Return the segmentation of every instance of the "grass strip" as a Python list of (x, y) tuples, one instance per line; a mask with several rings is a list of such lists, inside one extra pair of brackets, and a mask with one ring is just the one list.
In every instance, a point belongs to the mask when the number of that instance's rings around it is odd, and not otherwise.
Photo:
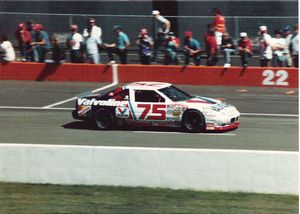
[(0, 213), (10, 214), (27, 213), (188, 213), (235, 214), (233, 213), (242, 214), (288, 214), (299, 213), (298, 204), (298, 196), (286, 195), (265, 194), (243, 193), (213, 192), (207, 192), (187, 190), (176, 190), (156, 188), (128, 187), (97, 186), (59, 185), (44, 185), (30, 184), (8, 183), (0, 183)]

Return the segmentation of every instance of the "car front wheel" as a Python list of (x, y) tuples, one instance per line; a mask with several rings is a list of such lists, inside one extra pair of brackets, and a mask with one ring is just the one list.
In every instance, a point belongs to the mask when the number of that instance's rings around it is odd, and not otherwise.
[(204, 132), (206, 124), (205, 123), (205, 118), (203, 114), (197, 110), (188, 110), (184, 113), (182, 121), (182, 127), (183, 131), (192, 132)]

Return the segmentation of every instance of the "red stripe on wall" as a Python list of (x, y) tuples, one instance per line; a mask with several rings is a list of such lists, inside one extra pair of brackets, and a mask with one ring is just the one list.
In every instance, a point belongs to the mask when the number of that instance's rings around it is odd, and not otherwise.
[(161, 66), (123, 65), (119, 65), (119, 78), (120, 82), (147, 81), (154, 81), (169, 82), (175, 84), (200, 85), (209, 85), (232, 86), (264, 86), (281, 87), (298, 88), (298, 70), (295, 68), (275, 68), (247, 67), (249, 68), (234, 67), (227, 69), (218, 66), (214, 67), (198, 66), (190, 66), (186, 67), (178, 66)]
[[(119, 82), (149, 81), (166, 82), (175, 84), (198, 85), (234, 86), (278, 87), (293, 88), (298, 88), (298, 68), (271, 68), (251, 67), (245, 68), (239, 67), (232, 67), (228, 69), (217, 66), (213, 67), (199, 66), (187, 66), (189, 67), (177, 66), (149, 65), (118, 65)], [(74, 64), (68, 63), (57, 65), (52, 64), (21, 62), (14, 62), (0, 65), (0, 80), (34, 80), (41, 81), (45, 80), (56, 81), (70, 81), (93, 82), (112, 82), (112, 70), (111, 66), (102, 65), (80, 64)]]
[(61, 64), (55, 65), (57, 64), (30, 63), (12, 62), (14, 63), (0, 64), (0, 80), (32, 80), (41, 81), (45, 80), (56, 81), (72, 81), (95, 82), (112, 82), (112, 71), (111, 66), (100, 65), (80, 64), (73, 64), (69, 63)]

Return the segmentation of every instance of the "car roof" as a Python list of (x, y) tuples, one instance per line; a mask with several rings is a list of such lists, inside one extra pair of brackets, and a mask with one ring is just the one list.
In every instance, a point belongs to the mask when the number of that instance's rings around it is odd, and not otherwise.
[(140, 81), (142, 82), (136, 82), (130, 83), (124, 86), (124, 89), (130, 89), (147, 90), (156, 90), (168, 87), (172, 85), (173, 84), (161, 82), (160, 82)]

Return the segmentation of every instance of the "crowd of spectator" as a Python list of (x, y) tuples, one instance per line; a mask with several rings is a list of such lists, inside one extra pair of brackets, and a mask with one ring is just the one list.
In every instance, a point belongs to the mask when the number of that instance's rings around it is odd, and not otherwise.
[[(178, 52), (182, 51), (184, 56), (184, 65), (190, 65), (190, 60), (192, 57), (194, 65), (199, 66), (203, 57), (206, 56), (206, 66), (215, 66), (219, 60), (217, 55), (224, 54), (224, 68), (229, 68), (231, 65), (231, 59), (232, 55), (236, 54), (240, 56), (242, 66), (247, 67), (250, 59), (253, 55), (253, 43), (257, 44), (259, 53), (259, 63), (261, 67), (271, 66), (284, 67), (298, 67), (298, 25), (293, 26), (293, 30), (289, 25), (282, 30), (276, 30), (273, 38), (268, 32), (267, 26), (260, 26), (258, 33), (255, 39), (251, 41), (248, 37), (247, 32), (241, 32), (239, 40), (235, 42), (230, 36), (226, 28), (226, 21), (220, 10), (216, 8), (213, 11), (215, 17), (212, 23), (207, 24), (207, 30), (204, 36), (205, 42), (205, 48), (202, 50), (200, 42), (193, 36), (193, 32), (189, 31), (184, 32), (182, 45), (180, 40), (171, 30), (171, 22), (161, 15), (158, 10), (152, 11), (153, 21), (153, 33), (154, 39), (150, 37), (146, 28), (142, 28), (135, 39), (135, 43), (138, 48), (138, 53), (141, 64), (149, 65), (157, 62), (157, 55), (162, 49), (164, 53), (164, 57), (163, 64), (168, 65), (172, 64), (179, 65), (179, 59)], [(110, 64), (114, 61), (114, 55), (118, 56), (122, 64), (127, 64), (127, 56), (129, 48), (131, 45), (128, 35), (124, 32), (122, 26), (118, 25), (113, 26), (112, 30), (116, 36), (113, 43), (109, 44), (102, 42), (102, 29), (97, 25), (95, 18), (89, 18), (87, 27), (83, 31), (81, 35), (78, 31), (78, 26), (75, 24), (70, 25), (69, 33), (64, 44), (60, 43), (55, 35), (49, 36), (43, 25), (30, 20), (25, 23), (20, 23), (17, 27), (15, 34), (20, 52), (22, 61), (39, 62), (45, 62), (47, 54), (51, 51), (52, 63), (63, 63), (67, 58), (66, 50), (69, 52), (70, 63), (84, 63), (99, 64), (103, 62), (100, 56), (100, 51), (107, 52)], [(0, 58), (2, 62), (6, 62), (15, 61), (16, 57), (13, 45), (4, 34), (0, 34)]]

